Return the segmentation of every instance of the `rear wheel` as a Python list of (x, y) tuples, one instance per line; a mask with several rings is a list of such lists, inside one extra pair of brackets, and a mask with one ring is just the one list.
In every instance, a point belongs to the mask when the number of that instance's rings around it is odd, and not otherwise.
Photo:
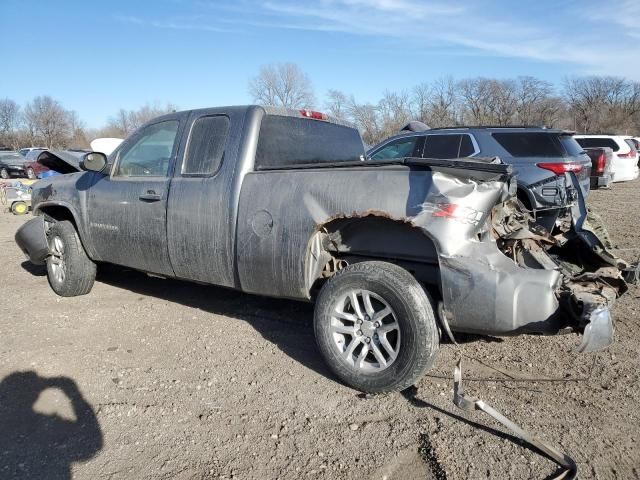
[(6, 179), (10, 178), (10, 176), (8, 171), (6, 168), (2, 168), (1, 170), (0, 168), (0, 177), (4, 179)]
[(47, 270), (49, 283), (54, 292), (61, 296), (68, 297), (87, 294), (92, 288), (96, 274), (96, 265), (87, 255), (80, 241), (77, 231), (71, 222), (67, 221), (53, 223), (47, 234), (50, 251), (50, 255), (47, 260)]
[(432, 303), (425, 291), (409, 272), (394, 264), (374, 261), (354, 264), (340, 271), (323, 286), (316, 303), (314, 319), (315, 336), (320, 350), (329, 367), (344, 383), (363, 392), (374, 393), (402, 390), (412, 385), (433, 363), (440, 342)]
[(29, 167), (26, 173), (28, 178), (31, 179), (35, 179), (36, 177), (35, 173), (34, 172), (33, 168)]

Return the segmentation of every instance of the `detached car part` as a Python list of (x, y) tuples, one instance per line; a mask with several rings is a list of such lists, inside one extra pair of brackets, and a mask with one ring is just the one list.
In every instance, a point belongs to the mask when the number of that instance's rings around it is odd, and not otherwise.
[(462, 387), (462, 371), (461, 360), (459, 360), (454, 370), (454, 392), (453, 403), (459, 408), (468, 412), (479, 410), (489, 415), (512, 432), (519, 438), (537, 449), (564, 469), (560, 474), (554, 477), (557, 480), (568, 480), (577, 478), (577, 467), (573, 459), (550, 445), (538, 439), (526, 431), (489, 405), (482, 400), (465, 394)]

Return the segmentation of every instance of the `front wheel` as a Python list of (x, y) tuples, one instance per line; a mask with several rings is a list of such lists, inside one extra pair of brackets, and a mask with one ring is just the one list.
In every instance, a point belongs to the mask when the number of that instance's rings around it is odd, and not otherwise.
[(399, 266), (384, 262), (372, 261), (350, 265), (339, 272), (324, 285), (318, 297), (314, 314), (314, 327), (317, 344), (327, 364), (337, 377), (349, 386), (367, 393), (378, 393), (402, 390), (414, 384), (433, 363), (439, 346), (439, 335), (431, 300), (421, 286), (409, 272)]
[(2, 168), (1, 170), (0, 168), (0, 178), (5, 179), (9, 179), (10, 177), (8, 170), (6, 168)]
[(34, 168), (29, 167), (26, 172), (28, 179), (35, 179), (36, 177), (35, 173), (33, 169)]
[(47, 259), (47, 271), (49, 283), (54, 292), (63, 297), (77, 296), (87, 294), (92, 288), (96, 274), (96, 265), (87, 255), (76, 230), (72, 223), (68, 221), (61, 221), (52, 224), (47, 233), (50, 255)]

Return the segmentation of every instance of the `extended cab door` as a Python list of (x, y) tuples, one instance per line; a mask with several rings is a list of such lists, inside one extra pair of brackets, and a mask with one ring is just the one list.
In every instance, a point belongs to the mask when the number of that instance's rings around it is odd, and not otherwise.
[(231, 287), (235, 286), (235, 268), (234, 247), (238, 189), (241, 181), (238, 158), (242, 135), (246, 127), (245, 118), (246, 109), (232, 108), (226, 109), (206, 109), (194, 111), (186, 124), (187, 140), (177, 156), (181, 160), (176, 166), (169, 196), (167, 223), (170, 259), (176, 276), (185, 279)]
[(127, 139), (116, 152), (116, 157), (110, 176), (99, 177), (88, 191), (87, 215), (92, 243), (100, 260), (158, 274), (173, 275), (167, 247), (166, 212), (170, 181), (182, 127), (188, 112), (163, 117), (160, 121), (146, 126)]

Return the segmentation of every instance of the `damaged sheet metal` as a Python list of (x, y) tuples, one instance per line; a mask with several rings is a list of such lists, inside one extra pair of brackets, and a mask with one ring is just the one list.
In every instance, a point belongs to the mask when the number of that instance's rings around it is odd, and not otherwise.
[(554, 477), (557, 480), (568, 480), (577, 478), (577, 466), (572, 458), (558, 450), (554, 447), (538, 439), (482, 400), (465, 394), (462, 387), (462, 371), (461, 360), (459, 360), (454, 370), (454, 392), (453, 403), (459, 408), (468, 412), (479, 410), (489, 415), (513, 433), (519, 438), (533, 447), (564, 469), (563, 471)]

